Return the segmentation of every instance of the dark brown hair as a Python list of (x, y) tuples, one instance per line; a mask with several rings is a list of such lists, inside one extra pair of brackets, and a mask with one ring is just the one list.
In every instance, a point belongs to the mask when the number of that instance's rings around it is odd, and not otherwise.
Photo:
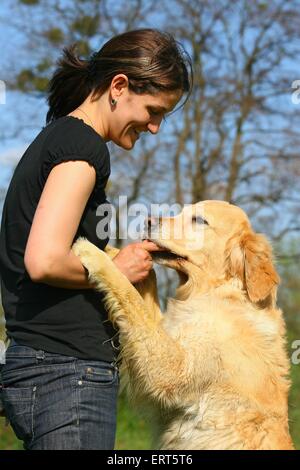
[(48, 123), (73, 111), (93, 92), (93, 97), (97, 98), (107, 90), (114, 76), (120, 73), (126, 74), (129, 81), (129, 89), (136, 93), (141, 94), (145, 93), (154, 94), (159, 91), (168, 91), (181, 90), (189, 96), (192, 88), (192, 64), (189, 55), (179, 43), (168, 33), (153, 29), (139, 29), (121, 34), (110, 39), (99, 51), (92, 54), (89, 60), (83, 60), (76, 56), (76, 44), (64, 49), (63, 56), (58, 62), (58, 66), (48, 86), (48, 99), (49, 109), (46, 120)]

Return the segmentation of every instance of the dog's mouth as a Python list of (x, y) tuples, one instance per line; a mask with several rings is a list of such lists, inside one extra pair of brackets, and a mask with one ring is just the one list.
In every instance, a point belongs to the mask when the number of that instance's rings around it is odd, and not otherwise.
[(169, 261), (173, 261), (179, 260), (177, 261), (183, 260), (187, 260), (187, 257), (178, 253), (175, 252), (165, 246), (160, 242), (156, 240), (150, 239), (148, 237), (148, 240), (156, 244), (161, 250), (156, 252), (156, 251), (151, 252), (151, 256), (153, 257), (155, 261), (164, 260)]
[(167, 251), (152, 252), (151, 254), (155, 261), (156, 260), (165, 260), (167, 261), (186, 260), (187, 258), (171, 251), (172, 250), (165, 250)]

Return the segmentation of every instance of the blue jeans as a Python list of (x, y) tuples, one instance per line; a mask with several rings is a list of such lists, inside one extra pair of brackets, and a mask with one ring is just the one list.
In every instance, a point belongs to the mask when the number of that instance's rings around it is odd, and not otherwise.
[(19, 345), (12, 341), (6, 352), (6, 363), (1, 368), (2, 398), (6, 415), (17, 437), (23, 441), (25, 450), (72, 450), (101, 449), (112, 450), (114, 446), (116, 426), (116, 414), (119, 379), (118, 369), (115, 365), (105, 362), (79, 359), (34, 349), (30, 347)]

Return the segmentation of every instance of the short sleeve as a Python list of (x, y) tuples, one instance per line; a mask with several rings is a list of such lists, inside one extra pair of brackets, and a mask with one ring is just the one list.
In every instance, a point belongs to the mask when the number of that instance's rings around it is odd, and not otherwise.
[(69, 161), (85, 161), (95, 168), (96, 174), (96, 181), (93, 194), (97, 194), (99, 191), (104, 189), (110, 174), (110, 158), (108, 149), (104, 140), (89, 126), (79, 119), (66, 116), (64, 122), (60, 123), (61, 125), (55, 127), (48, 136), (43, 146), (41, 168), (41, 175), (42, 183), (44, 185), (53, 167), (61, 163)]

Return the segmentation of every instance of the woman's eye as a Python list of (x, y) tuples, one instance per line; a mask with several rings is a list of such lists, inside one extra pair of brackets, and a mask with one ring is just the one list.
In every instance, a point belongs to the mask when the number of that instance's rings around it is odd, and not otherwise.
[(151, 109), (150, 112), (152, 115), (156, 116), (160, 115), (161, 112), (160, 111), (156, 111)]
[(166, 117), (164, 113), (160, 110), (157, 110), (149, 109), (149, 113), (151, 116), (156, 118), (157, 117), (161, 117), (161, 118), (165, 123), (166, 121)]
[(192, 218), (192, 222), (195, 223), (200, 224), (209, 225), (207, 221), (203, 218), (200, 216), (193, 216)]

